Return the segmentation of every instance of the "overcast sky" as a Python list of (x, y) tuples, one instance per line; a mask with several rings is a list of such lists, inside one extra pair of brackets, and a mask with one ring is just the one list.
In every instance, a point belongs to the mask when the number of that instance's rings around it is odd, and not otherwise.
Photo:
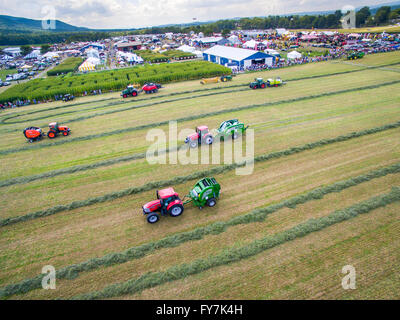
[(341, 9), (344, 5), (352, 5), (356, 7), (367, 5), (373, 5), (392, 2), (389, 0), (271, 0), (0, 0), (0, 14), (37, 19), (42, 19), (47, 15), (51, 15), (55, 12), (56, 19), (78, 26), (93, 28), (132, 28), (192, 22), (195, 17), (199, 21), (205, 21), (237, 17), (263, 16), (301, 12)]

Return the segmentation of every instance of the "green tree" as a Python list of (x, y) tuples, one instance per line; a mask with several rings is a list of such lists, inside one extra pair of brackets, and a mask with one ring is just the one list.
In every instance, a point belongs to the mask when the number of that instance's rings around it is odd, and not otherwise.
[(33, 51), (31, 50), (33, 50), (31, 46), (27, 45), (24, 45), (20, 47), (22, 55), (24, 56), (27, 55)]
[(223, 29), (222, 31), (222, 35), (224, 36), (228, 36), (230, 34), (231, 30), (226, 28), (227, 29)]
[(356, 26), (359, 27), (365, 25), (365, 24), (367, 20), (371, 15), (371, 14), (370, 10), (368, 6), (366, 6), (362, 8), (356, 13)]
[(41, 46), (41, 54), (43, 54), (47, 53), (50, 49), (50, 45), (46, 44), (45, 44)]
[(375, 22), (377, 25), (381, 25), (387, 23), (389, 19), (389, 15), (391, 11), (391, 7), (389, 6), (383, 6), (379, 8), (375, 15)]

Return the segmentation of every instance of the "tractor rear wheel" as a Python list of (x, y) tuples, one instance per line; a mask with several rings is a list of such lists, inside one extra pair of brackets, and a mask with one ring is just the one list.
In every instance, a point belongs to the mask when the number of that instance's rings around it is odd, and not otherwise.
[(169, 215), (173, 217), (177, 217), (181, 215), (183, 213), (184, 209), (184, 207), (180, 204), (175, 204), (177, 205), (173, 205), (168, 211)]
[(48, 138), (52, 139), (56, 137), (56, 133), (53, 131), (51, 131), (47, 134)]
[(216, 200), (215, 198), (211, 198), (209, 199), (208, 199), (206, 204), (207, 204), (208, 207), (214, 207), (216, 204)]
[(153, 214), (149, 214), (147, 217), (147, 219), (148, 223), (153, 224), (157, 222), (158, 222), (159, 219), (159, 215), (156, 213), (152, 213)]

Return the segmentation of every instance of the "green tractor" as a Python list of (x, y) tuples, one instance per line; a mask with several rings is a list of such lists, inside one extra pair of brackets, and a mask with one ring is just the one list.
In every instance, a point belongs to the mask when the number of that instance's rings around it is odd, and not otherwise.
[(232, 76), (230, 75), (225, 75), (220, 77), (220, 81), (223, 82), (232, 81)]
[(354, 60), (363, 58), (365, 54), (364, 52), (352, 52), (347, 56), (347, 60)]
[(127, 98), (129, 96), (135, 97), (139, 94), (139, 90), (134, 87), (135, 86), (129, 85), (128, 85), (125, 90), (122, 91), (121, 95), (123, 98)]
[(250, 83), (250, 85), (249, 85), (251, 89), (259, 89), (259, 88), (263, 89), (267, 87), (267, 83), (261, 78), (255, 78), (255, 81)]
[(244, 134), (247, 129), (249, 126), (245, 127), (244, 123), (240, 123), (238, 119), (231, 119), (233, 120), (228, 120), (221, 123), (220, 127), (218, 128), (216, 137), (220, 139), (218, 140), (223, 140), (227, 137), (232, 137), (232, 139), (237, 139), (240, 134)]

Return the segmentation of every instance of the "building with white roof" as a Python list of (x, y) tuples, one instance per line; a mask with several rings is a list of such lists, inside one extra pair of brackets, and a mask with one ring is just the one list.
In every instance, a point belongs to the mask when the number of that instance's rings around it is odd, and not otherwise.
[(266, 64), (270, 66), (274, 63), (276, 57), (273, 56), (266, 53), (253, 50), (224, 46), (217, 45), (203, 52), (203, 59), (208, 61), (223, 65), (230, 65), (234, 64), (240, 67), (248, 67), (253, 65), (262, 64)]

